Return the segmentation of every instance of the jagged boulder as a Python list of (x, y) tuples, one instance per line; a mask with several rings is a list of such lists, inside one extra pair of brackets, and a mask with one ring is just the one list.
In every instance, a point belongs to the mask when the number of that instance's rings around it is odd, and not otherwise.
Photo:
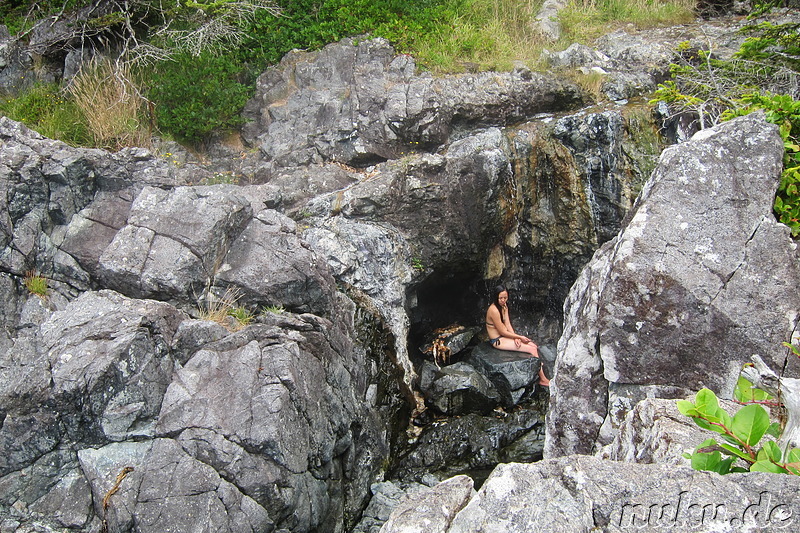
[(527, 394), (531, 393), (539, 380), (538, 374), (542, 364), (539, 358), (529, 357), (525, 354), (494, 349), (484, 342), (474, 347), (467, 359), (478, 371), (484, 374), (497, 390), (503, 407), (511, 407), (517, 404)]
[(427, 475), (433, 475), (442, 480), (457, 474), (465, 473), (481, 479), (499, 463), (513, 461), (527, 462), (541, 460), (543, 447), (544, 425), (541, 413), (543, 407), (541, 398), (523, 407), (508, 411), (498, 410), (489, 417), (474, 413), (442, 420), (425, 428), (413, 446), (402, 452), (390, 472), (391, 479), (410, 481), (424, 481)]
[(384, 39), (346, 39), (315, 52), (293, 52), (258, 78), (256, 96), (249, 103), (245, 114), (251, 121), (244, 131), (246, 140), (259, 147), (277, 166), (288, 167), (333, 160), (352, 165), (362, 166), (400, 157), (419, 148), (431, 150), (448, 142), (451, 134), (475, 127), (501, 126), (523, 121), (539, 112), (569, 109), (578, 106), (584, 97), (576, 85), (524, 69), (510, 73), (495, 72), (472, 75), (441, 77), (417, 74), (414, 59), (407, 55), (398, 55)]
[(459, 512), (474, 494), (473, 480), (467, 476), (462, 475), (450, 478), (427, 490), (403, 498), (385, 523), (381, 531), (423, 531), (431, 533), (444, 533), (455, 515)]
[[(691, 461), (682, 456), (684, 452), (692, 453), (706, 437), (700, 431), (692, 419), (680, 413), (676, 405), (676, 400), (655, 398), (647, 398), (637, 403), (632, 409), (625, 411), (620, 408), (619, 413), (626, 413), (612, 442), (597, 452), (598, 457), (627, 462), (669, 464), (689, 466)], [(730, 400), (720, 400), (720, 406), (733, 416), (741, 406)]]
[(472, 412), (488, 413), (499, 404), (500, 396), (492, 382), (482, 373), (478, 371), (472, 366), (464, 362), (460, 362), (440, 368), (431, 363), (426, 361), (420, 372), (420, 390), (426, 398), (428, 403), (439, 412), (450, 415), (460, 415)]
[(765, 354), (769, 366), (782, 370), (789, 360), (780, 343), (790, 339), (797, 326), (800, 301), (794, 288), (800, 284), (797, 247), (790, 238), (788, 228), (776, 221), (771, 211), (781, 169), (783, 147), (775, 127), (765, 122), (763, 115), (753, 114), (698, 133), (689, 142), (664, 150), (657, 168), (646, 185), (624, 230), (598, 251), (575, 284), (565, 304), (565, 328), (561, 338), (548, 417), (547, 455), (551, 457), (573, 453), (588, 453), (610, 442), (627, 409), (644, 397), (682, 398), (705, 386), (730, 399), (740, 369), (753, 353)]
[[(205, 327), (167, 303), (126, 297), (106, 290), (86, 293), (50, 316), (2, 357), (0, 412), (0, 513), (23, 523), (39, 523), (57, 527), (87, 528), (101, 519), (113, 530), (147, 531), (186, 530), (197, 515), (220, 531), (259, 531), (277, 526), (299, 531), (330, 531), (356, 517), (379, 463), (387, 458), (388, 444), (378, 430), (377, 407), (366, 409), (367, 379), (364, 351), (353, 347), (346, 318), (335, 324), (313, 315), (274, 315), (238, 332)], [(355, 311), (351, 303), (341, 299), (337, 315), (343, 319)]]

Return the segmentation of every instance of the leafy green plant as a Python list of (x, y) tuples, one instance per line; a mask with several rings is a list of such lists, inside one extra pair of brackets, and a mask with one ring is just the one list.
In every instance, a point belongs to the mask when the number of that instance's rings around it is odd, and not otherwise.
[(24, 281), (24, 285), (29, 292), (42, 298), (46, 298), (48, 291), (48, 279), (33, 271), (29, 271), (25, 276)]
[(162, 63), (153, 75), (150, 97), (155, 102), (157, 122), (160, 129), (190, 143), (197, 144), (205, 141), (213, 131), (231, 129), (243, 123), (240, 113), (251, 92), (251, 88), (237, 80), (239, 68), (230, 56), (214, 56), (207, 52), (197, 56), (182, 53), (172, 61)]
[[(780, 424), (771, 422), (767, 411), (757, 403), (749, 403), (740, 409), (731, 417), (719, 404), (718, 398), (711, 390), (704, 388), (696, 394), (695, 401), (679, 400), (676, 405), (681, 413), (692, 418), (699, 427), (719, 434), (722, 442), (712, 437), (702, 442), (693, 453), (683, 455), (691, 461), (692, 467), (698, 470), (706, 470), (724, 474), (736, 472), (759, 471), (800, 475), (800, 449), (796, 448), (783, 452), (774, 440), (767, 439), (761, 444), (762, 440), (767, 434), (777, 438), (780, 434)], [(744, 399), (750, 394), (746, 385), (741, 383), (738, 388)]]
[(751, 382), (741, 375), (737, 381), (734, 391), (734, 399), (739, 403), (744, 404), (759, 403), (771, 405), (778, 405), (774, 403), (770, 403), (771, 395), (764, 391), (753, 386)]

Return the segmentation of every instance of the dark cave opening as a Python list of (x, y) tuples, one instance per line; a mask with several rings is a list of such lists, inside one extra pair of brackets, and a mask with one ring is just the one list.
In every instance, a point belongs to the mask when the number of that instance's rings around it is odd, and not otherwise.
[(484, 289), (485, 283), (481, 276), (459, 275), (434, 273), (417, 285), (410, 288), (408, 294), (408, 313), (410, 324), (408, 339), (408, 350), (413, 362), (418, 362), (422, 356), (420, 347), (434, 330), (455, 325), (460, 325), (468, 328), (482, 326), (488, 291)]

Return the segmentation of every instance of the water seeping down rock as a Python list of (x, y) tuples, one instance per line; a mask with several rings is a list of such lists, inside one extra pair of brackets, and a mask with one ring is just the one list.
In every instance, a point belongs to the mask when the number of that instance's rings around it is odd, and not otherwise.
[[(516, 327), (553, 346), (561, 333), (561, 305), (571, 285), (596, 248), (617, 233), (661, 147), (648, 113), (635, 106), (584, 109), (588, 96), (575, 84), (525, 70), (437, 78), (417, 73), (411, 57), (397, 56), (384, 40), (347, 40), (314, 53), (295, 52), (261, 77), (244, 136), (259, 152), (226, 163), (242, 176), (241, 185), (207, 185), (214, 172), (198, 164), (177, 165), (142, 148), (110, 153), (69, 148), (1, 118), (3, 207), (0, 287), (3, 297), (0, 373), (0, 527), (8, 529), (91, 530), (148, 531), (185, 530), (199, 517), (216, 531), (345, 531), (355, 527), (370, 499), (371, 484), (390, 476), (430, 484), (463, 471), (489, 471), (497, 462), (534, 460), (542, 454), (542, 406), (531, 405), (503, 414), (470, 413), (460, 420), (427, 425), (412, 447), (405, 440), (411, 408), (438, 410), (419, 393), (419, 340), (427, 331), (456, 322), (480, 325), (489, 287), (499, 280), (511, 284)], [(233, 331), (202, 314), (227, 295), (258, 317), (247, 327)], [(44, 300), (23, 289), (25, 273), (35, 270), (49, 280), (49, 294)], [(512, 405), (519, 388), (508, 388)]]

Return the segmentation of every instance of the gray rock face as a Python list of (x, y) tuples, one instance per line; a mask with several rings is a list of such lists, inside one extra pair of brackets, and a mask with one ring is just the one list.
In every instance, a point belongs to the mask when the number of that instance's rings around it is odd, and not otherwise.
[(799, 302), (794, 288), (800, 283), (797, 249), (784, 226), (776, 222), (771, 212), (783, 151), (774, 127), (765, 123), (760, 115), (751, 115), (696, 134), (690, 142), (666, 150), (641, 195), (630, 220), (619, 236), (601, 248), (576, 282), (565, 305), (566, 324), (561, 338), (548, 419), (547, 456), (592, 452), (595, 447), (610, 442), (621, 414), (611, 417), (613, 405), (632, 404), (646, 396), (681, 397), (706, 385), (723, 397), (730, 397), (740, 368), (752, 353), (764, 354), (772, 368), (783, 369), (787, 361), (781, 342), (790, 338), (797, 327)]
[[(199, 515), (217, 531), (261, 531), (280, 526), (295, 531), (331, 531), (360, 510), (365, 491), (364, 478), (372, 479), (376, 465), (373, 458), (387, 456), (387, 442), (375, 431), (380, 425), (365, 405), (367, 377), (347, 369), (368, 367), (353, 348), (346, 327), (311, 315), (287, 316), (279, 321), (265, 321), (236, 333), (189, 334), (195, 323), (169, 304), (148, 300), (133, 300), (108, 290), (86, 293), (42, 323), (33, 342), (21, 343), (2, 359), (2, 411), (0, 475), (0, 512), (11, 509), (46, 518), (61, 527), (84, 527), (100, 517), (113, 529), (143, 531), (188, 530)], [(351, 304), (337, 308), (341, 317), (353, 312)], [(351, 486), (343, 478), (344, 474), (359, 481)], [(106, 498), (117, 479), (119, 489)], [(90, 487), (93, 503), (86, 496)]]
[[(625, 417), (619, 424), (619, 429), (612, 442), (598, 451), (597, 456), (618, 461), (642, 463), (671, 464), (689, 466), (691, 462), (681, 455), (685, 452), (692, 453), (705, 438), (693, 421), (679, 412), (675, 400), (670, 399), (649, 398), (639, 401), (632, 409), (619, 409), (619, 414)], [(721, 400), (720, 404), (732, 417), (741, 406), (732, 401)]]
[[(620, 532), (635, 529), (650, 531), (674, 530), (707, 532), (734, 531), (790, 530), (795, 527), (800, 509), (800, 499), (793, 485), (778, 475), (759, 473), (735, 474), (723, 476), (670, 465), (649, 465), (618, 462), (583, 456), (566, 456), (533, 464), (505, 464), (498, 467), (478, 491), (450, 522), (439, 526), (437, 530), (449, 533), (525, 531), (573, 532), (600, 529), (610, 532)], [(447, 510), (449, 503), (460, 494), (454, 479), (414, 496), (418, 500), (431, 507), (440, 502)], [(397, 507), (381, 533), (396, 533), (415, 530), (407, 528), (409, 524), (417, 524), (425, 518), (423, 513), (411, 513), (406, 507)]]
[[(6, 304), (0, 314), (0, 513), (5, 528), (98, 530), (105, 519), (111, 531), (191, 530), (198, 517), (216, 531), (261, 531), (284, 528), (294, 531), (335, 531), (356, 522), (374, 480), (389, 451), (387, 426), (401, 402), (396, 385), (379, 377), (392, 375), (378, 319), (365, 313), (357, 317), (355, 304), (338, 292), (329, 268), (302, 238), (295, 222), (267, 206), (275, 205), (272, 187), (190, 186), (208, 173), (192, 163), (177, 167), (143, 149), (130, 149), (115, 153), (69, 148), (3, 118), (0, 122), (2, 207), (0, 260), (7, 274), (0, 276), (0, 293)], [(253, 312), (255, 323), (235, 333), (218, 324), (189, 318), (199, 314), (197, 298), (227, 289), (239, 291), (238, 304)], [(21, 282), (26, 273), (35, 269), (48, 279), (48, 295), (43, 298), (27, 294)], [(260, 313), (264, 305), (303, 313)]]
[(178, 188), (171, 191), (147, 187), (139, 194), (132, 204), (126, 222), (99, 258), (99, 276), (105, 285), (135, 297), (152, 297), (156, 295), (182, 296), (186, 298), (201, 292), (205, 281), (214, 276), (215, 270), (253, 215), (249, 200), (239, 194), (235, 186), (224, 189), (213, 187), (194, 187)]
[(496, 73), (438, 78), (414, 75), (416, 67), (412, 58), (406, 55), (397, 55), (385, 40), (348, 40), (326, 47), (317, 53), (289, 53), (277, 67), (269, 70), (259, 78), (256, 97), (248, 105), (247, 115), (252, 121), (245, 131), (248, 142), (260, 145), (263, 152), (280, 166), (288, 167), (333, 160), (354, 165), (365, 165), (399, 157), (418, 148), (429, 150), (447, 142), (451, 134), (470, 128), (504, 125), (521, 121), (540, 112), (567, 109), (578, 105), (582, 98), (578, 87), (530, 72)]
[(423, 531), (433, 533), (444, 533), (455, 515), (459, 512), (470, 498), (474, 492), (472, 479), (464, 475), (451, 478), (425, 491), (406, 497), (391, 514), (381, 531)]

